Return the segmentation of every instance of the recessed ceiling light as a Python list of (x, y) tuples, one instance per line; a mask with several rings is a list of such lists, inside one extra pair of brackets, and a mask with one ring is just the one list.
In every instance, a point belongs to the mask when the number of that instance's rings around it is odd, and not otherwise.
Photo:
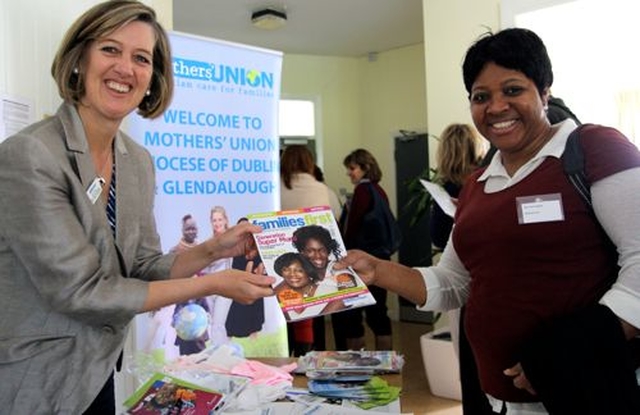
[(271, 7), (267, 7), (256, 11), (252, 13), (251, 18), (252, 25), (258, 28), (268, 30), (272, 30), (280, 28), (285, 25), (287, 20), (287, 16), (285, 12)]

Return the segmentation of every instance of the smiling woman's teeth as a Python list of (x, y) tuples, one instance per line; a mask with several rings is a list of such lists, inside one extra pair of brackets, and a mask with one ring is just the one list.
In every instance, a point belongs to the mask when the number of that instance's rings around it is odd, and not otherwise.
[(125, 84), (121, 84), (114, 82), (108, 82), (107, 85), (109, 88), (115, 90), (119, 92), (128, 92), (130, 88), (126, 85)]
[(511, 121), (507, 121), (496, 123), (493, 124), (493, 127), (496, 128), (500, 129), (507, 128), (514, 124), (516, 122), (513, 120), (509, 120)]

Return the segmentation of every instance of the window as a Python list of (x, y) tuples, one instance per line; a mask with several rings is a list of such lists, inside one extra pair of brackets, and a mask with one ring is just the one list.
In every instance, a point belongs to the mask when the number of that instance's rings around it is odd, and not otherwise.
[(281, 99), (279, 105), (279, 124), (280, 148), (282, 149), (289, 145), (295, 144), (307, 146), (314, 156), (316, 162), (319, 166), (323, 166), (323, 158), (320, 133), (316, 125), (317, 116), (315, 101), (307, 99)]
[(315, 137), (315, 106), (313, 101), (305, 100), (280, 100), (279, 107), (279, 137)]
[(551, 89), (553, 94), (563, 99), (582, 122), (607, 125), (618, 129), (637, 145), (640, 145), (640, 79), (636, 70), (640, 65), (640, 56), (637, 52), (637, 17), (640, 13), (640, 2), (625, 0), (609, 0), (605, 2), (596, 0), (569, 1), (565, 0), (502, 0), (503, 27), (513, 26), (531, 28), (542, 38), (548, 50), (554, 70), (554, 82)]

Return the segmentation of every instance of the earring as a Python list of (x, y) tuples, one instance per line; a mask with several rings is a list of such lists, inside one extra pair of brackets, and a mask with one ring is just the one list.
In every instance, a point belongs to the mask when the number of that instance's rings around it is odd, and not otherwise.
[(79, 71), (78, 67), (74, 67), (73, 72), (73, 73), (77, 75), (78, 73), (79, 75)]
[(146, 95), (147, 97), (151, 95), (151, 92), (149, 88), (145, 93), (145, 97)]

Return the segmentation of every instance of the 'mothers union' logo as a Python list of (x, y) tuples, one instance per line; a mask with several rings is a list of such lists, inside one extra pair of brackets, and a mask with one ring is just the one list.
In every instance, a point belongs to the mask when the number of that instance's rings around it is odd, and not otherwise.
[(211, 90), (221, 92), (268, 97), (273, 97), (274, 74), (254, 69), (232, 66), (178, 58), (173, 58), (173, 69), (176, 80), (176, 86)]

